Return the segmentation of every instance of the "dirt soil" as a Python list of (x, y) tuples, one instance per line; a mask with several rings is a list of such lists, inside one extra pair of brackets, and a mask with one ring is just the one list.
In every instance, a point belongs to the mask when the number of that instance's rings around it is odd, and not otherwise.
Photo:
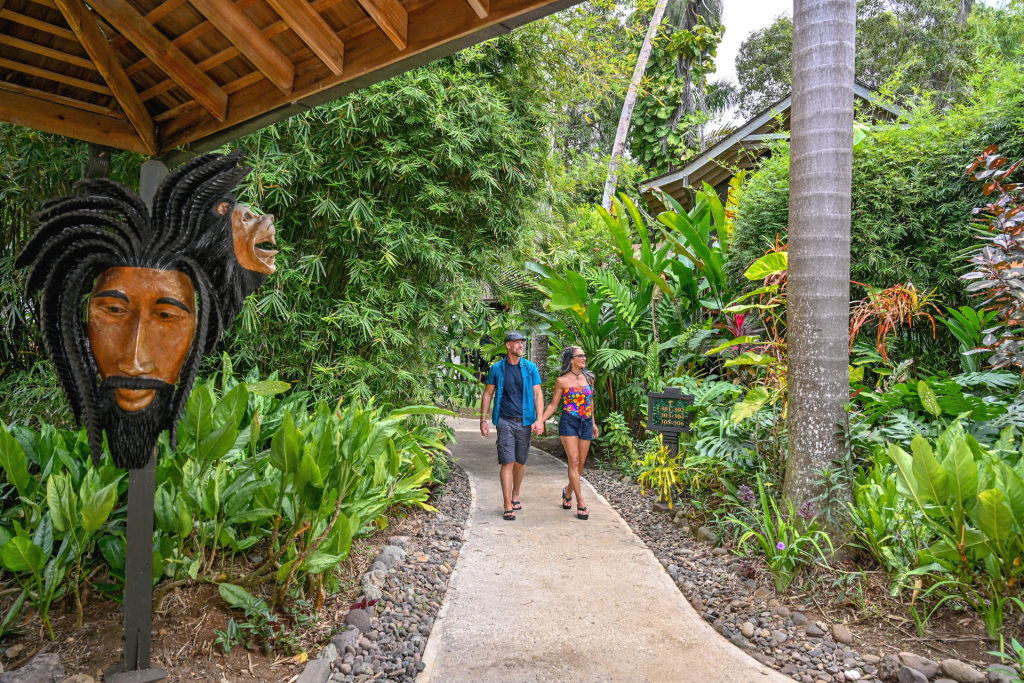
[[(430, 514), (417, 508), (406, 518), (392, 516), (386, 532), (354, 541), (349, 558), (341, 565), (342, 591), (326, 598), (321, 609), (309, 625), (298, 627), (293, 623), (285, 627), (293, 631), (298, 654), (276, 651), (272, 656), (236, 645), (226, 657), (219, 645), (214, 647), (215, 629), (224, 630), (232, 614), (212, 583), (173, 590), (153, 619), (152, 664), (169, 670), (167, 681), (230, 683), (258, 681), (277, 683), (288, 680), (300, 673), (306, 657), (315, 657), (321, 646), (341, 627), (350, 607), (361, 593), (359, 577), (368, 570), (372, 560), (392, 535), (411, 535), (424, 525)], [(76, 611), (73, 598), (66, 597), (52, 605), (50, 616), (56, 640), (50, 641), (35, 611), (27, 607), (20, 627), (29, 633), (6, 640), (0, 647), (6, 653), (0, 660), (4, 671), (10, 671), (29, 661), (35, 654), (44, 652), (59, 653), (67, 675), (86, 674), (100, 681), (103, 669), (119, 662), (123, 647), (123, 616), (120, 604), (91, 592), (84, 608), (84, 626), (76, 630)], [(9, 595), (0, 600), (0, 614), (5, 614), (14, 596)], [(272, 583), (265, 586), (269, 603), (272, 599)], [(240, 612), (233, 615), (238, 623), (245, 618)], [(236, 571), (244, 568), (236, 562)]]
[[(905, 651), (922, 655), (938, 661), (951, 658), (972, 662), (984, 670), (986, 664), (1002, 662), (987, 652), (999, 649), (999, 643), (988, 640), (983, 620), (971, 611), (940, 608), (927, 623), (924, 638), (918, 637), (908, 606), (891, 597), (889, 576), (870, 558), (855, 553), (852, 559), (798, 580), (787, 594), (778, 596), (784, 604), (806, 608), (806, 614), (813, 622), (817, 620), (848, 625), (855, 630), (859, 652), (883, 656)], [(649, 534), (677, 534), (669, 516), (650, 512), (658, 496), (648, 490), (644, 528), (636, 528), (632, 511), (623, 515), (646, 542)], [(1003, 631), (1008, 646), (1011, 636), (1024, 643), (1024, 618), (1007, 615)], [(565, 461), (565, 453), (557, 439), (533, 439), (533, 445)], [(759, 583), (771, 586), (771, 577), (763, 563), (753, 562)], [(605, 471), (599, 458), (588, 458), (584, 474)], [(851, 584), (848, 577), (858, 574), (862, 576), (859, 589)], [(676, 539), (663, 538), (665, 543)]]

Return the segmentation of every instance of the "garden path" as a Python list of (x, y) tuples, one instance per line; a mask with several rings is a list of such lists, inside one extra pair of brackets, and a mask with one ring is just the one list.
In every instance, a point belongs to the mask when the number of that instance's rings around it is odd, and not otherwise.
[(779, 683), (791, 680), (753, 660), (718, 635), (689, 605), (651, 552), (588, 483), (584, 485), (584, 498), (590, 509), (589, 521), (577, 521), (574, 511), (563, 510), (558, 499), (567, 474), (564, 462), (533, 448), (522, 490), (522, 508), (514, 522), (504, 521), (492, 427), (490, 439), (480, 436), (476, 419), (454, 420), (457, 442), (452, 452), (469, 475), (474, 495), (464, 547), (457, 562), (445, 604), (434, 627), (424, 658), (426, 667), (417, 680), (435, 683), (592, 683), (619, 682)]

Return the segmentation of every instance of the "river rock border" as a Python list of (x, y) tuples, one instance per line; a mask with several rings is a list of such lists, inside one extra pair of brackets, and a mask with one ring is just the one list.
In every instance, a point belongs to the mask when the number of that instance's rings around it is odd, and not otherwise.
[(453, 463), (449, 479), (444, 486), (444, 493), (435, 504), (439, 512), (431, 515), (420, 530), (412, 535), (391, 537), (362, 578), (363, 598), (377, 604), (350, 610), (340, 631), (322, 648), (316, 659), (308, 661), (295, 683), (361, 683), (367, 681), (398, 683), (412, 683), (425, 667), (423, 656), (427, 640), (440, 611), (456, 561), (463, 545), (466, 521), (470, 511), (472, 495), (468, 477), (461, 467)]
[(878, 680), (886, 683), (1014, 683), (1017, 679), (1012, 668), (993, 664), (985, 674), (970, 664), (953, 658), (939, 662), (908, 652), (884, 656), (860, 652), (855, 648), (856, 636), (846, 625), (811, 621), (802, 606), (785, 606), (770, 587), (758, 584), (758, 569), (721, 548), (714, 548), (715, 534), (710, 528), (688, 529), (685, 519), (667, 514), (628, 477), (588, 469), (585, 479), (604, 497), (652, 551), (696, 611), (726, 639), (758, 661), (802, 683), (837, 683)]

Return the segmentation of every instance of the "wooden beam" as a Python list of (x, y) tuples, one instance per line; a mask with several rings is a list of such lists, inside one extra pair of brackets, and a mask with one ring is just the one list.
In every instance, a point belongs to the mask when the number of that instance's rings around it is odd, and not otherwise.
[(344, 44), (327, 23), (313, 8), (307, 0), (268, 0), (269, 3), (280, 16), (324, 63), (334, 75), (341, 75), (344, 67)]
[(123, 112), (106, 107), (66, 97), (0, 80), (0, 90), (6, 90), (74, 108), (96, 113), (106, 116), (124, 120), (126, 118)]
[[(155, 25), (168, 14), (187, 2), (187, 0), (167, 0), (144, 16), (148, 23)], [(127, 39), (123, 36), (119, 35), (110, 41), (110, 46), (115, 52), (128, 43)]]
[(228, 95), (192, 62), (159, 31), (152, 25), (133, 7), (124, 0), (91, 0), (90, 5), (172, 79), (199, 101), (204, 108), (219, 121), (226, 120)]
[(97, 69), (105, 81), (152, 156), (157, 155), (159, 149), (154, 122), (120, 63), (114, 54), (92, 15), (81, 0), (54, 0), (69, 26), (76, 35)]
[(467, 2), (480, 19), (486, 19), (490, 13), (489, 0), (467, 0)]
[[(408, 14), (404, 7), (396, 0), (358, 0), (359, 4), (390, 39), (399, 50), (405, 50), (408, 44)], [(305, 0), (296, 0), (305, 4)]]
[(287, 95), (291, 92), (294, 78), (294, 66), (287, 58), (230, 0), (191, 0), (192, 4), (247, 58), (280, 90)]
[(0, 121), (22, 126), (50, 133), (145, 154), (147, 149), (128, 121), (110, 117), (46, 101), (18, 93), (9, 92), (0, 98)]
[(23, 50), (69, 63), (84, 68), (93, 70), (97, 70), (94, 64), (88, 59), (65, 53), (51, 48), (15, 38), (11, 36), (0, 34), (0, 44), (5, 44)]
[(77, 43), (77, 39), (71, 31), (9, 10), (3, 9), (0, 12), (0, 19), (5, 19), (58, 36)]
[(0, 67), (5, 67), (17, 71), (62, 83), (101, 94), (108, 95), (114, 94), (105, 86), (68, 76), (63, 74), (20, 63), (2, 58), (0, 58)]

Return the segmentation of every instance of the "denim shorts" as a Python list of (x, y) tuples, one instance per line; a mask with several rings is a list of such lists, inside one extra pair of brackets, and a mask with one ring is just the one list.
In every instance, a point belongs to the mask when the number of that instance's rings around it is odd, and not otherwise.
[(583, 440), (589, 441), (593, 439), (593, 418), (582, 418), (563, 412), (561, 415), (559, 423), (559, 436), (576, 436)]
[(532, 434), (531, 425), (523, 425), (520, 420), (500, 420), (496, 428), (497, 453), (499, 465), (511, 464), (514, 462), (522, 465), (526, 464), (529, 452)]

